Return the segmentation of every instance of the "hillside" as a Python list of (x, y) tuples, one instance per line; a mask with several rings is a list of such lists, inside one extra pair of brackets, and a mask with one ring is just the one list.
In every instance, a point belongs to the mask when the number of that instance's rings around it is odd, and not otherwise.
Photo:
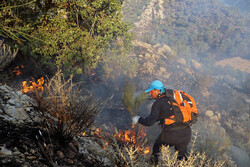
[[(199, 0), (177, 1), (171, 0), (167, 1), (153, 0), (146, 3), (140, 3), (143, 5), (134, 5), (133, 1), (127, 0), (123, 6), (124, 21), (128, 21), (134, 25), (132, 32), (136, 32), (137, 38), (149, 43), (163, 43), (168, 45), (176, 51), (181, 56), (190, 56), (205, 60), (213, 58), (220, 59), (227, 57), (232, 57), (236, 56), (248, 58), (249, 54), (249, 18), (243, 16), (236, 10), (232, 10), (216, 0), (214, 1)], [(133, 18), (130, 17), (130, 13), (134, 12)], [(135, 4), (143, 2), (139, 0)], [(141, 9), (144, 9), (142, 13)]]
[[(200, 0), (196, 1), (190, 0), (184, 2), (171, 0), (167, 1), (155, 0), (148, 1), (139, 5), (143, 1), (138, 0), (134, 2), (127, 0), (123, 6), (124, 21), (130, 22), (133, 26), (131, 31), (135, 34), (135, 41), (141, 41), (141, 46), (138, 42), (134, 42), (134, 53), (137, 55), (141, 69), (139, 74), (147, 73), (141, 76), (141, 80), (147, 80), (149, 84), (153, 79), (160, 79), (169, 87), (189, 92), (197, 98), (204, 125), (199, 124), (200, 127), (211, 130), (210, 135), (215, 137), (206, 137), (200, 132), (203, 139), (208, 141), (212, 138), (213, 141), (220, 140), (219, 144), (224, 140), (230, 140), (232, 146), (236, 145), (245, 151), (250, 157), (249, 136), (249, 110), (250, 106), (249, 101), (250, 96), (249, 84), (250, 79), (249, 48), (250, 44), (249, 37), (250, 32), (249, 27), (249, 18), (242, 15), (236, 10), (227, 7), (218, 1), (210, 1)], [(217, 127), (225, 130), (224, 136), (230, 136), (227, 139), (219, 137), (222, 134), (215, 134), (213, 128), (208, 125), (211, 120)], [(165, 49), (162, 56), (155, 56), (160, 54), (156, 52), (150, 53), (153, 48), (168, 48), (173, 51), (172, 54)], [(209, 116), (210, 111), (214, 112)], [(242, 114), (241, 119), (238, 117)]]
[[(152, 167), (150, 156), (156, 137), (161, 133), (161, 127), (156, 123), (150, 127), (145, 127), (138, 124), (133, 127), (131, 117), (135, 115), (146, 117), (150, 112), (154, 100), (143, 92), (153, 80), (158, 79), (162, 81), (167, 88), (185, 91), (194, 97), (198, 107), (199, 119), (192, 127), (193, 136), (188, 148), (190, 153), (188, 161), (177, 161), (173, 148), (163, 148), (158, 166), (176, 166), (185, 167), (202, 166), (215, 167), (249, 167), (250, 159), (250, 60), (249, 52), (250, 44), (249, 18), (243, 15), (237, 10), (226, 6), (218, 0), (123, 0), (98, 0), (90, 1), (76, 0), (53, 1), (6, 0), (0, 3), (5, 10), (0, 11), (4, 26), (0, 28), (0, 55), (0, 137), (0, 165), (5, 166), (33, 166), (44, 167), (51, 166), (55, 167), (59, 166)], [(34, 35), (27, 40), (18, 37), (19, 33)], [(34, 19), (42, 14), (47, 15), (38, 20)], [(14, 38), (9, 40), (8, 35)]]

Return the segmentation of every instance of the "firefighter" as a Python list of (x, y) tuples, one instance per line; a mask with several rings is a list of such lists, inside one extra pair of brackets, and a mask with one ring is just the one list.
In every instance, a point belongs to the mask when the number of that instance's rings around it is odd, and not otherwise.
[(168, 125), (164, 124), (164, 119), (174, 115), (173, 109), (171, 104), (167, 99), (166, 89), (161, 81), (157, 80), (156, 80), (151, 83), (149, 87), (145, 92), (146, 93), (150, 92), (149, 93), (152, 97), (152, 98), (156, 99), (152, 106), (150, 115), (149, 116), (145, 118), (138, 116), (134, 116), (132, 119), (132, 123), (133, 125), (137, 123), (139, 123), (145, 126), (152, 126), (155, 122), (159, 122), (162, 127), (162, 129), (161, 133), (156, 140), (154, 144), (151, 159), (152, 160), (157, 164), (158, 162), (158, 158), (161, 146), (163, 145), (172, 147), (173, 145), (176, 151), (178, 151), (178, 159), (181, 160), (183, 159), (187, 160), (187, 147), (190, 141), (191, 137), (191, 129), (189, 125), (179, 124), (174, 124)]

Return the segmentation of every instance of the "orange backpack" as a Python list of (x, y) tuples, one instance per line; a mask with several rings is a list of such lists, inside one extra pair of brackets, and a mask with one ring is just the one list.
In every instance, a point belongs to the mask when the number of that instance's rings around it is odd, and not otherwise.
[(198, 113), (196, 104), (193, 97), (190, 95), (180, 90), (181, 91), (176, 90), (172, 90), (168, 89), (167, 91), (166, 89), (167, 97), (172, 105), (172, 108), (175, 114), (167, 118), (165, 118), (165, 125), (170, 125), (174, 123), (180, 124), (191, 125), (197, 121), (198, 117)]

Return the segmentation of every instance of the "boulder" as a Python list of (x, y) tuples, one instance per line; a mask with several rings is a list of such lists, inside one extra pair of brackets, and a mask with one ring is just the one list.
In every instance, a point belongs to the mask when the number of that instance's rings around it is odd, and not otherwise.
[(16, 91), (8, 86), (0, 84), (0, 117), (4, 119), (2, 120), (7, 120), (12, 122), (16, 124), (28, 123), (32, 122), (37, 121), (39, 120), (34, 109), (35, 105), (36, 107), (34, 100), (29, 97), (25, 94), (24, 93), (23, 95), (21, 91)]
[(192, 66), (197, 70), (201, 68), (202, 65), (200, 65), (202, 64), (197, 61), (193, 59), (190, 61), (192, 62)]
[(213, 111), (211, 110), (207, 110), (205, 114), (206, 116), (211, 117), (214, 115)]
[(186, 65), (186, 60), (183, 58), (179, 58), (179, 60), (178, 58), (176, 62), (182, 64), (182, 65)]

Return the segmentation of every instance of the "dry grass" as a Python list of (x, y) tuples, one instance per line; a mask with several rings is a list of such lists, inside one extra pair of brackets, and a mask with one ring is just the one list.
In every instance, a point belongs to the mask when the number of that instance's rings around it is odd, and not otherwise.
[(161, 150), (160, 159), (158, 166), (161, 167), (198, 167), (202, 166), (211, 167), (220, 167), (224, 166), (225, 162), (224, 161), (219, 159), (219, 157), (217, 160), (208, 158), (205, 152), (201, 153), (197, 151), (195, 151), (197, 136), (197, 132), (194, 136), (193, 143), (189, 153), (188, 159), (186, 160), (177, 160), (177, 157), (178, 153), (176, 152), (172, 153), (169, 147), (163, 146)]
[[(221, 156), (215, 159), (212, 159), (207, 156), (205, 152), (201, 153), (197, 151), (196, 147), (197, 143), (196, 142), (198, 134), (196, 133), (194, 136), (187, 161), (183, 160), (177, 160), (177, 154), (179, 154), (168, 147), (162, 146), (160, 154), (159, 161), (157, 165), (151, 163), (150, 159), (150, 155), (144, 153), (141, 149), (141, 148), (145, 149), (145, 142), (140, 144), (135, 147), (135, 145), (131, 143), (126, 143), (120, 140), (114, 135), (118, 132), (113, 133), (107, 132), (102, 132), (101, 144), (101, 148), (111, 156), (107, 156), (104, 158), (108, 158), (110, 162), (109, 166), (126, 167), (151, 167), (155, 166), (160, 167), (202, 167), (200, 166), (209, 167), (220, 167), (227, 166), (224, 159), (223, 161)], [(104, 143), (108, 143), (104, 146), (103, 148)], [(103, 164), (102, 161), (98, 163)], [(93, 156), (95, 156), (93, 152)]]
[(42, 93), (36, 91), (35, 96), (36, 101), (38, 106), (38, 110), (42, 116), (44, 126), (48, 131), (51, 137), (55, 138), (57, 140), (62, 144), (68, 143), (73, 140), (74, 137), (80, 135), (84, 131), (90, 127), (94, 121), (96, 116), (101, 110), (102, 102), (99, 100), (94, 99), (93, 94), (89, 93), (83, 96), (80, 95), (80, 93), (72, 81), (73, 75), (67, 80), (64, 79), (63, 74), (59, 71), (56, 75), (49, 80), (45, 85)]
[(12, 52), (10, 47), (7, 45), (2, 43), (4, 42), (1, 39), (0, 41), (0, 71), (2, 71), (5, 67), (9, 65), (12, 60), (16, 57), (18, 50), (19, 49), (14, 50), (16, 49), (12, 50), (14, 51)]

